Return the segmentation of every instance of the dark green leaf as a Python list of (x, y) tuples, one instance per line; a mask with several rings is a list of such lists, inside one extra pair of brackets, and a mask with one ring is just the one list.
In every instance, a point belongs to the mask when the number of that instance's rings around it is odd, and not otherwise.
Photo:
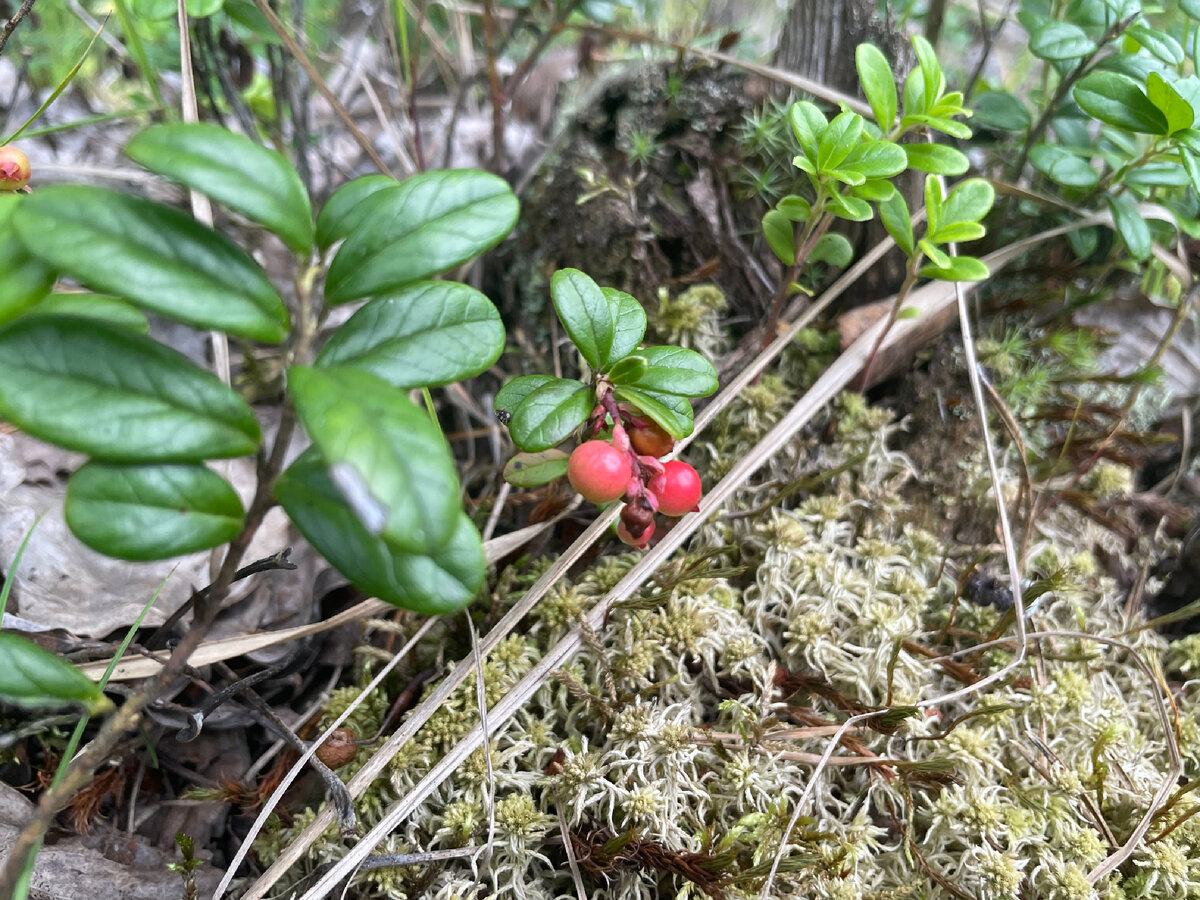
[(623, 358), (637, 349), (644, 337), (647, 324), (646, 314), (640, 302), (633, 296), (609, 287), (600, 288), (614, 312), (615, 325), (612, 345), (609, 356), (610, 364)]
[(1017, 132), (1027, 129), (1031, 124), (1031, 116), (1022, 102), (1013, 94), (1003, 91), (994, 90), (976, 94), (973, 99), (973, 121), (981, 126), (999, 130)]
[(28, 253), (13, 231), (10, 222), (23, 195), (0, 192), (0, 258), (3, 262), (3, 275), (0, 279), (0, 325), (25, 311), (50, 291), (55, 281), (54, 271)]
[(98, 291), (124, 298), (145, 309), (192, 325), (271, 343), (279, 342), (287, 335), (288, 315), (282, 301), (262, 270), (232, 242), (180, 212), (157, 203), (97, 187), (49, 185), (26, 197), (14, 220), (19, 237), (33, 255)]
[(522, 376), (512, 379), (504, 384), (494, 399), (493, 406), (498, 413), (505, 413), (510, 416), (527, 396), (534, 391), (552, 382), (561, 380), (549, 375), (540, 374), (536, 375)]
[(843, 171), (856, 173), (863, 178), (878, 178), (891, 177), (905, 170), (908, 164), (908, 159), (903, 148), (889, 141), (866, 139), (860, 141), (841, 162), (840, 167)]
[(335, 332), (316, 359), (317, 367), (348, 366), (372, 373), (395, 386), (405, 388), (442, 385), (475, 376), (492, 365), (503, 351), (506, 334), (497, 309), (485, 295), (461, 283), (443, 281), (418, 283), (369, 301)]
[(969, 167), (969, 161), (964, 154), (949, 145), (924, 143), (901, 145), (907, 157), (908, 168), (928, 173), (951, 176), (965, 173)]
[(1091, 187), (1099, 181), (1100, 176), (1085, 159), (1055, 144), (1039, 143), (1030, 150), (1029, 159), (1033, 166), (1056, 183), (1068, 187)]
[(317, 217), (315, 235), (317, 245), (320, 249), (325, 250), (357, 229), (372, 210), (372, 205), (367, 202), (368, 198), (388, 188), (399, 188), (400, 183), (387, 175), (373, 174), (357, 178), (342, 185), (330, 196)]
[(615, 308), (592, 279), (580, 270), (568, 268), (555, 272), (551, 279), (551, 294), (557, 315), (572, 341), (593, 370), (598, 371), (610, 363), (615, 330)]
[(1049, 22), (1034, 31), (1031, 35), (1030, 50), (1036, 56), (1042, 59), (1054, 61), (1063, 61), (1081, 58), (1096, 50), (1096, 44), (1079, 26), (1065, 22)]
[(1150, 101), (1131, 78), (1112, 72), (1092, 72), (1081, 80), (1073, 90), (1073, 98), (1088, 114), (1108, 124), (1133, 131), (1154, 134), (1163, 134), (1166, 130), (1166, 118)]
[(910, 212), (901, 191), (896, 191), (892, 197), (879, 205), (880, 217), (885, 228), (901, 250), (907, 255), (911, 256), (915, 248), (915, 243)]
[(69, 482), (63, 511), (69, 528), (83, 543), (106, 556), (135, 561), (160, 560), (207, 549), (232, 541), (243, 528), (244, 510), (236, 493), (226, 481), (203, 465), (114, 465), (91, 461), (74, 473)]
[(569, 456), (565, 451), (555, 448), (536, 453), (518, 453), (507, 463), (503, 471), (505, 481), (517, 487), (531, 488), (546, 484), (566, 474)]
[(382, 537), (392, 546), (405, 553), (433, 553), (449, 540), (460, 512), (459, 489), (454, 462), (438, 427), (408, 399), (406, 393), (369, 374), (352, 369), (317, 369), (295, 366), (288, 370), (288, 388), (303, 424), (329, 467), (331, 477), (368, 532)]
[(256, 451), (261, 434), (251, 409), (234, 392), (180, 354), (127, 329), (85, 317), (30, 315), (18, 319), (0, 331), (0, 416), (40, 439), (106, 460), (118, 462), (193, 462), (208, 458), (241, 456)]
[(815, 162), (818, 155), (818, 142), (828, 123), (821, 111), (809, 101), (798, 101), (789, 108), (789, 120), (798, 142), (805, 155), (811, 160)]
[(1182, 62), (1184, 56), (1182, 48), (1176, 40), (1168, 34), (1145, 24), (1144, 20), (1130, 27), (1125, 33), (1127, 37), (1133, 39), (1153, 56), (1170, 66), (1175, 66)]
[(646, 390), (627, 385), (615, 387), (614, 393), (618, 400), (631, 404), (654, 421), (677, 440), (690, 435), (693, 429), (693, 414), (690, 401), (686, 397)]
[(122, 300), (108, 296), (89, 293), (51, 293), (36, 304), (35, 311), (40, 314), (81, 316), (88, 318), (94, 318), (144, 334), (149, 332), (149, 324), (144, 314), (134, 306)]
[(777, 210), (793, 222), (806, 222), (811, 214), (811, 206), (805, 198), (797, 195), (789, 195), (782, 198), (776, 205)]
[(823, 173), (836, 169), (857, 144), (863, 130), (863, 118), (857, 114), (847, 111), (836, 116), (820, 136), (818, 143), (817, 170)]
[(809, 255), (809, 262), (821, 262), (841, 268), (846, 267), (853, 257), (853, 249), (849, 241), (845, 236), (835, 233), (827, 233), (820, 238)]
[(468, 606), (482, 585), (486, 570), (486, 560), (477, 530), (466, 515), (458, 511), (451, 536), (429, 555), (402, 553), (365, 528), (334, 485), (319, 454), (312, 447), (295, 461), (274, 484), (273, 492), (297, 528), (327, 561), (367, 594), (406, 609), (425, 614), (449, 614)]
[(919, 274), (924, 277), (948, 281), (981, 281), (987, 279), (990, 273), (986, 265), (981, 261), (973, 257), (966, 256), (952, 257), (948, 266), (942, 267), (927, 265), (922, 267)]
[[(501, 407), (512, 410), (509, 430), (514, 443), (523, 450), (533, 452), (545, 450), (558, 445), (584, 423), (597, 401), (592, 388), (577, 381), (551, 378), (527, 393), (515, 407)], [(497, 405), (502, 400), (498, 394)]]
[(406, 179), (396, 188), (377, 192), (368, 215), (346, 239), (334, 257), (326, 279), (326, 302), (338, 304), (388, 291), (428, 278), (467, 261), (498, 243), (510, 231), (518, 215), (518, 202), (507, 183), (495, 176), (476, 170), (431, 171)]
[(1112, 212), (1117, 231), (1124, 240), (1131, 255), (1138, 260), (1145, 260), (1150, 256), (1152, 248), (1152, 239), (1149, 227), (1128, 196), (1108, 194), (1105, 198)]
[(1168, 135), (1192, 127), (1195, 115), (1192, 105), (1157, 73), (1152, 72), (1147, 77), (1147, 94), (1150, 101), (1165, 117)]
[(2, 701), (24, 707), (38, 707), (77, 704), (81, 705), (91, 714), (101, 713), (112, 707), (112, 703), (104, 696), (98, 685), (73, 666), (21, 636), (6, 632), (0, 632), (0, 695)]
[(856, 50), (856, 66), (861, 86), (870, 105), (876, 121), (885, 132), (892, 126), (896, 116), (898, 99), (895, 81), (890, 65), (882, 52), (872, 44), (865, 43), (859, 45)]
[(768, 210), (762, 221), (763, 232), (768, 244), (777, 257), (786, 265), (791, 266), (795, 263), (794, 228), (792, 220), (777, 210)]
[(608, 374), (609, 380), (615, 384), (630, 384), (635, 383), (645, 375), (649, 364), (646, 357), (640, 354), (625, 357), (614, 364)]
[(1190, 183), (1186, 172), (1178, 162), (1164, 160), (1157, 162), (1145, 163), (1135, 168), (1128, 170), (1122, 179), (1122, 183), (1131, 186), (1143, 186), (1147, 187), (1168, 186), (1178, 187), (1185, 186)]
[(695, 351), (673, 346), (644, 347), (638, 354), (646, 359), (647, 367), (644, 373), (632, 386), (644, 391), (673, 394), (688, 397), (701, 397), (710, 395), (718, 389), (717, 372), (710, 362)]
[(314, 232), (311, 204), (297, 172), (282, 155), (241, 135), (209, 123), (170, 123), (150, 126), (135, 136), (126, 147), (127, 156), (145, 168), (202, 193), (280, 236), (294, 252), (307, 255), (313, 247)]

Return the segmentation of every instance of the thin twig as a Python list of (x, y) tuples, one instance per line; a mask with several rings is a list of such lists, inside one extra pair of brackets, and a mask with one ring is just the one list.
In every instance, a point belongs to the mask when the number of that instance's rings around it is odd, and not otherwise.
[(23, 0), (22, 4), (14, 16), (11, 17), (0, 31), (0, 53), (2, 53), (9, 38), (21, 21), (28, 15), (31, 10), (35, 0)]

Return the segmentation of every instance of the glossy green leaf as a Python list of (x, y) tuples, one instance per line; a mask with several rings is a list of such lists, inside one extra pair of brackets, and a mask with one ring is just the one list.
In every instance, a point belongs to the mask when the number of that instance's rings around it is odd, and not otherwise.
[(948, 281), (979, 281), (986, 280), (990, 275), (988, 268), (983, 262), (973, 257), (964, 256), (950, 258), (949, 266), (940, 267), (933, 265), (927, 265), (921, 268), (919, 274), (924, 277)]
[(1145, 163), (1127, 171), (1122, 180), (1125, 185), (1132, 186), (1157, 187), (1161, 186), (1182, 187), (1190, 183), (1186, 172), (1180, 164), (1170, 159), (1164, 159), (1157, 162)]
[(999, 130), (1018, 132), (1029, 128), (1032, 121), (1029, 112), (1020, 99), (1006, 91), (993, 90), (975, 94), (972, 101), (974, 122), (981, 126)]
[(842, 268), (846, 267), (853, 258), (853, 249), (848, 239), (843, 235), (836, 233), (825, 233), (814, 246), (809, 256), (809, 262), (814, 263), (819, 262)]
[(610, 365), (636, 350), (644, 338), (647, 325), (646, 313), (640, 302), (633, 296), (610, 287), (602, 287), (601, 290), (614, 312), (614, 334), (609, 356)]
[(645, 357), (647, 364), (646, 370), (636, 382), (631, 382), (632, 386), (641, 390), (673, 394), (689, 397), (703, 397), (714, 393), (718, 387), (717, 373), (712, 364), (700, 354), (686, 348), (671, 346), (646, 347), (639, 351), (639, 356)]
[(319, 454), (311, 447), (281, 475), (272, 490), (296, 527), (324, 558), (364, 592), (396, 606), (429, 615), (454, 613), (472, 602), (486, 576), (486, 560), (478, 532), (465, 513), (457, 512), (450, 535), (439, 548), (427, 555), (403, 553), (366, 529), (334, 485)]
[(941, 144), (921, 143), (901, 145), (906, 156), (908, 168), (927, 173), (954, 176), (966, 172), (969, 167), (969, 162), (965, 154), (950, 146)]
[(1051, 21), (1039, 27), (1031, 34), (1030, 51), (1039, 58), (1051, 61), (1063, 61), (1077, 59), (1094, 52), (1097, 46), (1093, 40), (1077, 25), (1065, 22)]
[(1151, 72), (1147, 79), (1147, 95), (1152, 104), (1162, 113), (1166, 121), (1166, 130), (1169, 135), (1191, 127), (1195, 118), (1195, 113), (1190, 103), (1186, 100), (1156, 72)]
[(906, 121), (911, 117), (925, 113), (926, 107), (925, 96), (922, 76), (919, 68), (914, 68), (905, 79), (902, 94), (902, 113), (901, 124), (902, 128), (907, 128)]
[(614, 387), (614, 394), (618, 400), (632, 405), (653, 420), (673, 437), (678, 440), (691, 434), (694, 426), (693, 413), (690, 400), (682, 396), (643, 389), (628, 385)]
[(984, 226), (976, 222), (960, 222), (943, 223), (935, 234), (929, 236), (930, 238), (940, 244), (965, 242), (977, 240), (983, 237), (986, 233)]
[(792, 220), (778, 210), (768, 210), (762, 221), (763, 232), (769, 246), (782, 263), (789, 266), (793, 265), (795, 261), (795, 243), (794, 228)]
[(250, 408), (236, 393), (178, 353), (128, 329), (88, 318), (29, 314), (0, 330), (0, 416), (42, 440), (113, 462), (193, 462), (208, 458), (241, 456), (256, 451), (260, 437), (259, 426)]
[(104, 695), (99, 686), (73, 666), (17, 634), (0, 632), (0, 701), (28, 708), (79, 704), (91, 714), (103, 713), (113, 706)]
[(885, 179), (869, 179), (852, 188), (850, 194), (855, 197), (878, 203), (888, 200), (895, 192), (895, 187), (891, 182)]
[(1171, 35), (1150, 26), (1144, 20), (1131, 26), (1125, 33), (1126, 37), (1135, 41), (1153, 56), (1170, 66), (1179, 65), (1183, 60), (1184, 56), (1182, 47)]
[(921, 114), (915, 115), (905, 115), (901, 123), (906, 129), (920, 126), (924, 126), (962, 140), (969, 140), (972, 136), (972, 130), (963, 123), (946, 117)]
[(567, 471), (569, 455), (556, 447), (537, 453), (518, 453), (506, 464), (503, 473), (504, 480), (513, 486), (527, 488), (538, 487), (565, 475)]
[(637, 354), (628, 356), (620, 360), (611, 367), (607, 377), (613, 384), (633, 384), (646, 375), (649, 365), (649, 360), (643, 355)]
[(561, 380), (549, 375), (537, 374), (538, 375), (520, 376), (512, 379), (505, 383), (495, 397), (493, 403), (493, 408), (501, 417), (504, 422), (508, 421), (504, 417), (510, 417), (522, 401), (534, 391), (552, 382)]
[(1108, 124), (1133, 131), (1154, 134), (1163, 134), (1166, 130), (1166, 118), (1150, 101), (1131, 78), (1114, 72), (1096, 71), (1084, 77), (1074, 88), (1073, 97), (1082, 109), (1090, 115)]
[(987, 180), (980, 178), (971, 178), (960, 182), (953, 188), (942, 204), (940, 210), (941, 222), (947, 224), (962, 222), (977, 222), (982, 220), (991, 209), (994, 202), (995, 193), (993, 187)]
[(824, 115), (815, 105), (808, 101), (798, 101), (789, 108), (789, 120), (798, 142), (805, 155), (811, 160), (815, 162), (818, 155), (818, 143), (822, 134), (828, 125)]
[(1068, 187), (1091, 187), (1099, 181), (1100, 175), (1085, 159), (1056, 144), (1040, 143), (1030, 149), (1029, 157), (1031, 164), (1057, 184)]
[(908, 157), (902, 147), (889, 141), (866, 139), (860, 141), (840, 163), (840, 168), (844, 171), (856, 173), (863, 178), (882, 178), (894, 176), (905, 170), (908, 165)]
[[(514, 406), (500, 407), (511, 410), (509, 430), (514, 443), (523, 451), (536, 452), (556, 446), (566, 439), (584, 423), (596, 403), (594, 389), (575, 380), (549, 378), (530, 391)], [(497, 403), (501, 403), (502, 397), (497, 395)]]
[(32, 255), (97, 291), (126, 299), (142, 308), (200, 328), (225, 331), (231, 334), (270, 343), (280, 342), (288, 332), (288, 314), (281, 299), (263, 271), (231, 241), (177, 210), (143, 199), (97, 187), (49, 185), (26, 197), (13, 220), (19, 237)]
[(568, 335), (590, 367), (598, 371), (609, 364), (616, 325), (614, 307), (596, 283), (580, 270), (568, 268), (557, 271), (551, 278), (551, 295), (556, 312)]
[(92, 461), (74, 473), (68, 484), (64, 506), (65, 520), (75, 536), (92, 549), (115, 558), (137, 561), (166, 559), (218, 546), (232, 540), (243, 529), (244, 511), (236, 492), (226, 481), (203, 465), (115, 465)]
[(946, 269), (951, 265), (952, 257), (936, 245), (936, 243), (928, 238), (925, 238), (918, 241), (918, 247), (921, 251), (930, 261), (931, 267), (939, 269)]
[(910, 39), (918, 61), (918, 65), (922, 80), (923, 94), (928, 104), (932, 104), (941, 94), (944, 89), (944, 77), (934, 49), (927, 39), (915, 33)]
[(486, 295), (457, 282), (420, 282), (369, 301), (333, 334), (315, 361), (318, 367), (348, 366), (371, 373), (399, 388), (438, 386), (478, 375), (492, 365), (504, 350), (505, 331), (498, 312)]
[(851, 186), (858, 186), (865, 182), (865, 176), (857, 171), (846, 169), (829, 169), (823, 171), (822, 175), (834, 181)]
[(857, 144), (863, 132), (863, 118), (856, 113), (845, 111), (836, 116), (820, 136), (818, 142), (818, 153), (816, 163), (819, 172), (827, 172), (837, 168)]
[(475, 170), (431, 171), (407, 179), (397, 187), (380, 191), (368, 201), (372, 207), (364, 220), (349, 234), (334, 257), (327, 274), (325, 294), (328, 303), (338, 304), (389, 291), (430, 277), (462, 263), (494, 246), (508, 234), (517, 219), (519, 203), (506, 182), (491, 174)]
[(11, 220), (24, 195), (0, 192), (0, 258), (3, 262), (3, 275), (0, 279), (0, 325), (25, 311), (49, 293), (55, 281), (54, 271), (31, 255), (17, 237), (11, 225)]
[(460, 510), (459, 487), (455, 465), (441, 432), (425, 412), (414, 405), (404, 392), (370, 374), (353, 369), (319, 369), (294, 366), (288, 370), (288, 388), (306, 430), (329, 467), (331, 477), (368, 532), (379, 535), (399, 551), (410, 553), (433, 553), (450, 539)]
[(149, 333), (149, 324), (147, 318), (138, 308), (122, 300), (110, 296), (90, 293), (52, 293), (38, 302), (34, 308), (35, 312), (41, 314), (79, 316), (98, 319), (143, 334)]
[(901, 191), (896, 191), (892, 197), (879, 205), (880, 217), (885, 228), (901, 250), (907, 255), (911, 256), (915, 248), (915, 242), (910, 212)]
[(835, 193), (830, 195), (827, 201), (827, 209), (835, 216), (853, 221), (869, 221), (873, 215), (869, 204), (865, 201), (856, 197), (840, 195)]
[(1130, 198), (1126, 195), (1107, 194), (1105, 198), (1113, 214), (1116, 230), (1124, 240), (1131, 256), (1138, 260), (1145, 260), (1150, 256), (1152, 249), (1152, 237), (1149, 227)]
[(859, 80), (877, 123), (885, 131), (889, 130), (896, 117), (898, 100), (895, 80), (890, 65), (882, 52), (875, 45), (864, 43), (857, 46), (855, 60)]
[(316, 220), (315, 237), (319, 249), (325, 250), (357, 229), (372, 210), (372, 204), (367, 202), (372, 196), (389, 188), (399, 188), (400, 183), (388, 176), (380, 174), (371, 174), (354, 179), (344, 184), (333, 193), (323, 207)]
[(311, 204), (297, 172), (282, 155), (244, 136), (209, 123), (169, 123), (150, 126), (139, 133), (126, 146), (126, 154), (137, 163), (184, 186), (200, 192), (279, 236), (296, 253), (307, 255), (313, 247), (314, 233)]
[(788, 195), (779, 200), (776, 206), (777, 210), (793, 222), (806, 222), (811, 214), (811, 206), (805, 198), (797, 195)]

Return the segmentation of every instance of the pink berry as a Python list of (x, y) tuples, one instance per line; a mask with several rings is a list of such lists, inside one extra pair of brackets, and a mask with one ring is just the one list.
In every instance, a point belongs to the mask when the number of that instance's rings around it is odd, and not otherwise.
[(0, 191), (16, 191), (22, 189), (28, 183), (31, 173), (30, 163), (25, 154), (14, 147), (5, 146), (0, 148)]
[(579, 445), (572, 453), (568, 462), (567, 476), (573, 488), (593, 503), (606, 503), (617, 499), (624, 495), (631, 474), (630, 458), (604, 440), (592, 440)]
[(680, 516), (694, 510), (702, 495), (702, 488), (699, 476), (693, 467), (681, 461), (673, 460), (664, 464), (664, 473), (652, 479), (648, 488), (657, 496), (659, 511), (668, 516)]

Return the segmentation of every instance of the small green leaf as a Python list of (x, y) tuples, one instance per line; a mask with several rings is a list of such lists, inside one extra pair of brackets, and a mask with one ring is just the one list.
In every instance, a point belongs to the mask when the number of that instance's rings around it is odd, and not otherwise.
[(508, 234), (517, 219), (519, 204), (507, 183), (493, 175), (475, 170), (432, 171), (410, 177), (395, 188), (382, 189), (367, 201), (371, 208), (363, 221), (359, 222), (336, 253), (328, 271), (325, 293), (327, 303), (338, 304), (389, 291), (430, 277), (458, 265), (496, 245)]
[(905, 306), (897, 314), (896, 318), (898, 321), (903, 320), (915, 319), (919, 317), (920, 311), (917, 307), (911, 306)]
[(891, 198), (896, 191), (894, 185), (886, 179), (869, 179), (852, 188), (850, 194), (855, 197), (878, 203), (883, 202)]
[(474, 599), (486, 576), (486, 561), (479, 534), (469, 518), (459, 510), (451, 533), (438, 549), (427, 555), (403, 553), (366, 529), (338, 491), (315, 447), (307, 450), (279, 477), (272, 490), (295, 526), (323, 557), (365, 593), (404, 609), (428, 615), (449, 614), (462, 609)]
[(908, 158), (903, 147), (889, 141), (866, 139), (862, 140), (855, 146), (841, 163), (840, 167), (843, 171), (856, 173), (864, 178), (882, 178), (894, 176), (905, 170), (908, 165)]
[(944, 202), (941, 182), (935, 176), (926, 176), (924, 183), (924, 196), (926, 208), (927, 231), (936, 231), (942, 221), (942, 207)]
[(671, 346), (646, 347), (639, 351), (639, 356), (644, 357), (647, 363), (647, 368), (640, 378), (630, 385), (641, 390), (690, 397), (703, 397), (714, 393), (718, 387), (717, 373), (712, 364), (700, 354), (686, 348)]
[(1040, 26), (1031, 34), (1030, 51), (1039, 58), (1051, 61), (1063, 61), (1081, 58), (1095, 51), (1097, 46), (1079, 26), (1065, 22), (1052, 21)]
[(993, 90), (976, 94), (973, 98), (973, 121), (981, 126), (1004, 131), (1019, 132), (1029, 128), (1032, 121), (1029, 112), (1020, 99), (1007, 91)]
[(973, 257), (966, 256), (952, 257), (948, 266), (941, 267), (930, 265), (922, 267), (919, 274), (924, 277), (948, 281), (979, 281), (986, 280), (990, 275), (988, 268), (983, 262)]
[(401, 184), (387, 175), (374, 174), (360, 177), (343, 184), (328, 199), (317, 218), (315, 233), (316, 243), (321, 250), (325, 250), (338, 241), (344, 239), (357, 229), (372, 210), (372, 206), (367, 202), (370, 197), (388, 188), (398, 188)]
[(296, 253), (307, 255), (313, 247), (314, 231), (310, 201), (297, 172), (282, 155), (241, 135), (209, 123), (170, 123), (150, 126), (139, 133), (126, 145), (126, 153), (135, 162), (184, 186), (198, 191), (278, 235)]
[(871, 108), (876, 121), (883, 131), (890, 129), (895, 119), (897, 110), (897, 90), (891, 67), (883, 53), (875, 46), (869, 43), (859, 44), (856, 50), (856, 66), (861, 86)]
[(817, 167), (819, 172), (828, 172), (837, 168), (858, 142), (863, 130), (863, 118), (856, 113), (845, 111), (836, 116), (820, 136), (818, 143)]
[(1192, 106), (1169, 84), (1157, 72), (1151, 72), (1147, 78), (1147, 97), (1163, 114), (1166, 120), (1167, 133), (1172, 134), (1192, 126), (1195, 116)]
[(518, 453), (507, 463), (503, 471), (504, 480), (516, 487), (532, 488), (546, 484), (566, 474), (569, 456), (565, 451), (555, 448), (536, 453)]
[(969, 164), (967, 157), (955, 148), (942, 144), (923, 143), (901, 145), (906, 156), (908, 168), (928, 173), (950, 176), (960, 175), (968, 170)]
[(0, 417), (45, 441), (113, 462), (193, 462), (208, 458), (241, 456), (256, 451), (261, 433), (252, 411), (238, 395), (180, 354), (128, 329), (84, 317), (31, 315), (21, 317), (0, 331)]
[(498, 310), (485, 295), (461, 283), (442, 281), (417, 283), (369, 301), (333, 334), (314, 363), (317, 367), (348, 366), (371, 373), (399, 388), (443, 385), (477, 375), (492, 365), (504, 350), (505, 332)]
[(609, 380), (614, 384), (634, 384), (646, 374), (649, 364), (647, 358), (642, 355), (631, 355), (623, 358), (613, 365), (608, 374)]
[(940, 208), (940, 223), (977, 222), (983, 219), (991, 209), (994, 202), (995, 193), (993, 187), (987, 180), (980, 178), (971, 178), (958, 183), (951, 191)]
[(1150, 101), (1130, 77), (1113, 72), (1094, 71), (1083, 78), (1074, 88), (1073, 97), (1082, 109), (1090, 115), (1108, 124), (1131, 131), (1163, 135), (1166, 131), (1166, 117)]
[(909, 126), (905, 123), (911, 117), (926, 113), (926, 103), (922, 76), (919, 68), (914, 68), (905, 79), (902, 97), (902, 109), (901, 128), (906, 131)]
[(398, 389), (367, 373), (351, 369), (317, 369), (295, 366), (288, 369), (288, 388), (306, 430), (329, 466), (331, 477), (368, 532), (380, 536), (398, 550), (408, 553), (433, 553), (446, 544), (454, 530), (460, 509), (458, 479), (453, 459), (438, 427)]
[(572, 341), (593, 370), (598, 371), (611, 362), (611, 351), (615, 334), (614, 307), (596, 283), (580, 270), (568, 268), (555, 272), (551, 279), (551, 294), (557, 315)]
[(811, 252), (809, 258), (809, 262), (822, 262), (835, 267), (845, 268), (853, 258), (853, 249), (848, 239), (843, 235), (836, 233), (826, 233), (818, 241)]
[(930, 239), (940, 244), (956, 243), (977, 240), (983, 237), (986, 233), (985, 227), (976, 222), (960, 222), (943, 223), (935, 234), (929, 235)]
[(1178, 151), (1180, 159), (1195, 192), (1200, 196), (1200, 161), (1198, 161), (1196, 155), (1189, 150), (1181, 147)]
[(1125, 33), (1126, 38), (1134, 40), (1153, 56), (1170, 66), (1180, 65), (1184, 57), (1183, 50), (1179, 43), (1167, 33), (1151, 27), (1144, 20), (1128, 28)]
[(791, 266), (795, 263), (794, 228), (792, 220), (778, 210), (768, 210), (762, 221), (763, 232), (768, 244), (777, 257), (786, 265)]
[(232, 541), (243, 528), (244, 510), (236, 493), (226, 481), (203, 465), (115, 465), (90, 461), (72, 475), (68, 485), (64, 506), (65, 520), (75, 536), (92, 549), (115, 558), (136, 561), (160, 560), (207, 549)]
[(618, 400), (628, 403), (653, 420), (675, 439), (681, 439), (691, 434), (693, 429), (694, 419), (690, 400), (682, 396), (641, 389), (630, 385), (615, 386), (614, 394)]
[(938, 247), (934, 242), (927, 238), (918, 241), (918, 247), (930, 261), (933, 267), (939, 269), (944, 269), (950, 266), (952, 258)]
[(0, 696), (1, 701), (29, 708), (75, 704), (82, 705), (91, 715), (105, 712), (114, 705), (104, 695), (99, 686), (73, 666), (21, 636), (7, 632), (0, 632)]
[(838, 217), (853, 221), (869, 221), (873, 215), (870, 205), (865, 201), (853, 196), (845, 196), (834, 193), (828, 197), (827, 206), (829, 212)]
[(1030, 149), (1029, 158), (1033, 166), (1057, 184), (1068, 187), (1091, 187), (1099, 181), (1100, 175), (1086, 160), (1064, 148), (1055, 144), (1039, 143)]
[(970, 128), (962, 123), (946, 117), (921, 114), (915, 115), (905, 115), (901, 123), (907, 129), (920, 126), (924, 126), (962, 140), (968, 140), (973, 136)]
[(281, 299), (263, 271), (231, 241), (177, 210), (143, 199), (97, 187), (51, 185), (25, 197), (14, 219), (17, 234), (31, 254), (99, 292), (127, 299), (142, 308), (200, 328), (215, 330), (269, 343), (279, 343), (288, 333), (288, 315)]
[(633, 296), (610, 287), (602, 287), (601, 290), (614, 312), (615, 327), (612, 345), (609, 356), (611, 365), (636, 350), (644, 338), (647, 325), (646, 313), (640, 302)]
[(1124, 240), (1131, 256), (1138, 260), (1145, 260), (1150, 256), (1152, 249), (1152, 238), (1150, 230), (1145, 220), (1137, 210), (1133, 202), (1128, 196), (1108, 194), (1105, 198), (1113, 214), (1116, 230)]
[(119, 299), (104, 295), (89, 293), (52, 293), (37, 303), (33, 310), (39, 314), (79, 316), (98, 319), (145, 335), (149, 330), (149, 324), (144, 314), (133, 305)]
[(818, 155), (818, 142), (828, 123), (821, 111), (815, 105), (808, 101), (798, 101), (789, 108), (789, 120), (798, 142), (805, 155), (815, 163)]
[[(543, 376), (547, 380), (526, 393), (516, 405), (500, 407), (510, 411), (509, 431), (514, 443), (523, 450), (530, 452), (545, 450), (560, 444), (584, 423), (596, 403), (595, 393), (589, 386), (576, 381)], [(497, 397), (496, 403), (509, 402), (509, 398), (502, 398), (503, 390)], [(527, 386), (522, 384), (519, 389), (523, 390)]]
[(782, 198), (776, 205), (777, 210), (791, 221), (799, 223), (806, 222), (811, 214), (811, 206), (805, 198), (797, 195), (789, 195)]
[(941, 97), (945, 83), (944, 77), (934, 49), (927, 39), (915, 33), (911, 39), (912, 44), (917, 57), (919, 69), (922, 77), (923, 96), (928, 108)]
[(910, 212), (901, 191), (896, 191), (892, 197), (879, 205), (880, 217), (885, 228), (896, 244), (906, 255), (912, 256), (915, 248), (915, 242)]

